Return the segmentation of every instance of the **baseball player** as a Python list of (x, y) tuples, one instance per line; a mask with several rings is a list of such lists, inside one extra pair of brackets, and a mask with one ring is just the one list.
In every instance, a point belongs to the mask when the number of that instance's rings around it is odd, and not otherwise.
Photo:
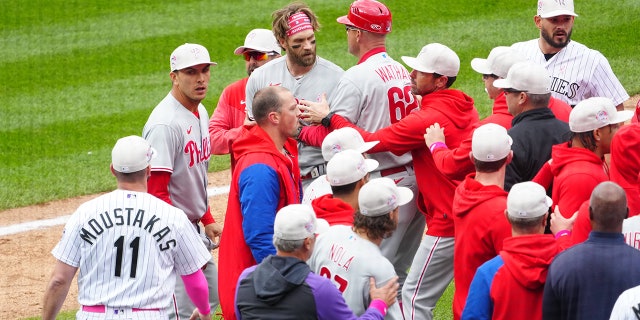
[(618, 110), (624, 110), (623, 102), (627, 100), (629, 96), (613, 72), (606, 58), (598, 51), (589, 48), (571, 39), (574, 20), (578, 15), (574, 12), (573, 0), (538, 0), (537, 14), (533, 19), (540, 32), (540, 38), (513, 44), (513, 48), (521, 52), (531, 61), (545, 66), (552, 77), (550, 89), (553, 97), (563, 100), (572, 106), (589, 97), (608, 97), (612, 99)]
[(221, 94), (217, 105), (209, 122), (209, 130), (212, 154), (229, 154), (229, 147), (231, 142), (239, 137), (242, 125), (250, 123), (246, 117), (245, 104), (246, 85), (250, 75), (254, 70), (272, 60), (281, 56), (281, 50), (271, 30), (263, 29), (253, 29), (247, 35), (243, 45), (235, 49), (234, 54), (244, 56), (247, 75), (248, 76), (231, 84), (224, 89)]
[(428, 228), (412, 261), (410, 270), (402, 289), (402, 304), (405, 316), (409, 319), (431, 319), (433, 309), (453, 277), (453, 263), (454, 229), (451, 208), (455, 189), (459, 182), (448, 178), (437, 169), (429, 149), (425, 148), (423, 134), (429, 126), (437, 122), (445, 126), (446, 140), (450, 147), (457, 148), (462, 140), (469, 136), (478, 120), (478, 114), (471, 97), (460, 91), (451, 88), (457, 77), (460, 65), (460, 60), (454, 51), (440, 43), (432, 43), (423, 47), (417, 57), (402, 57), (404, 62), (413, 68), (411, 75), (412, 82), (411, 93), (422, 96), (421, 107), (398, 122), (373, 133), (368, 132), (354, 125), (339, 115), (329, 113), (327, 103), (303, 102), (304, 118), (310, 121), (326, 124), (329, 129), (333, 129), (349, 126), (359, 131), (365, 141), (381, 141), (369, 152), (391, 151), (395, 154), (401, 154), (410, 151), (415, 164), (417, 184), (420, 194), (418, 205), (426, 220)]
[[(281, 58), (275, 59), (269, 64), (255, 70), (249, 78), (246, 88), (246, 107), (248, 118), (253, 121), (252, 105), (255, 93), (262, 88), (269, 86), (282, 86), (290, 90), (298, 100), (320, 101), (322, 95), (332, 96), (335, 87), (343, 73), (343, 69), (331, 62), (316, 55), (316, 42), (315, 33), (320, 27), (316, 16), (307, 5), (296, 2), (274, 12), (273, 31), (280, 46), (288, 53)], [(298, 146), (299, 152), (298, 160), (300, 168), (303, 187), (307, 187), (313, 180), (326, 172), (326, 166), (319, 148), (300, 143)]]
[[(152, 111), (143, 130), (143, 137), (158, 151), (159, 156), (151, 161), (151, 176), (149, 180), (149, 193), (183, 210), (200, 235), (205, 246), (210, 250), (218, 247), (214, 240), (221, 232), (221, 226), (217, 224), (211, 215), (207, 195), (207, 172), (211, 153), (208, 129), (208, 115), (204, 106), (200, 103), (206, 96), (210, 75), (210, 66), (217, 64), (211, 61), (207, 49), (201, 45), (186, 43), (175, 49), (170, 57), (170, 75), (172, 82), (172, 90)], [(215, 309), (218, 304), (217, 285), (217, 268), (212, 258), (204, 271), (209, 285), (211, 309)], [(175, 294), (177, 307), (181, 318), (188, 318), (192, 309), (183, 284), (178, 279)]]
[[(333, 226), (327, 231), (318, 237), (314, 251), (308, 262), (311, 268), (315, 273), (328, 278), (333, 281), (345, 298), (348, 306), (358, 315), (364, 313), (370, 303), (369, 292), (369, 278), (374, 277), (378, 285), (382, 285), (396, 276), (393, 266), (382, 254), (379, 247), (383, 239), (392, 233), (397, 225), (399, 213), (399, 207), (413, 200), (413, 193), (409, 188), (397, 187), (393, 180), (388, 178), (373, 179), (363, 186), (358, 197), (360, 211), (355, 214), (353, 227), (341, 225)], [(385, 319), (404, 319), (399, 304), (396, 303), (389, 307)]]
[[(411, 79), (408, 71), (403, 65), (393, 59), (386, 51), (386, 38), (392, 28), (392, 16), (388, 8), (380, 2), (368, 0), (358, 0), (351, 3), (348, 15), (337, 18), (337, 22), (345, 26), (349, 52), (359, 59), (358, 64), (348, 69), (340, 80), (333, 96), (328, 99), (332, 112), (340, 115), (364, 130), (374, 132), (398, 122), (418, 107), (418, 103), (411, 91)], [(416, 204), (413, 202), (401, 208), (398, 227), (391, 237), (384, 240), (381, 246), (382, 253), (393, 263), (402, 285), (424, 232), (425, 220), (418, 210)], [(414, 193), (416, 200), (418, 191), (410, 153), (396, 154), (387, 151), (369, 155), (380, 163), (378, 171), (372, 173), (372, 177), (388, 177), (394, 180), (398, 185), (410, 188)], [(300, 139), (315, 145), (323, 140), (322, 127), (302, 129)]]
[(184, 213), (180, 210), (147, 193), (147, 180), (151, 172), (149, 163), (156, 154), (147, 141), (137, 136), (128, 136), (118, 140), (112, 151), (111, 173), (116, 177), (118, 189), (82, 204), (71, 217), (64, 228), (63, 236), (52, 252), (57, 261), (49, 284), (45, 292), (42, 319), (49, 320), (55, 319), (66, 297), (72, 281), (78, 269), (78, 301), (81, 306), (76, 315), (78, 319), (168, 319), (165, 308), (170, 303), (175, 283), (176, 273), (180, 275), (188, 289), (190, 298), (197, 307), (192, 316), (209, 320), (211, 311), (208, 301), (209, 292), (201, 269), (211, 257)]

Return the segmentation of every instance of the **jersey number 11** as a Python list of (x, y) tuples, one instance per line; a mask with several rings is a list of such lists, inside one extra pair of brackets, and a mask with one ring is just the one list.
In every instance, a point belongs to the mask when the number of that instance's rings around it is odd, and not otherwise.
[[(121, 277), (122, 266), (124, 247), (124, 236), (120, 236), (116, 241), (113, 246), (117, 248), (116, 254), (115, 277)], [(135, 278), (136, 274), (138, 256), (139, 248), (139, 241), (141, 240), (137, 236), (128, 246), (133, 249), (132, 252), (132, 258), (130, 274), (130, 278)]]

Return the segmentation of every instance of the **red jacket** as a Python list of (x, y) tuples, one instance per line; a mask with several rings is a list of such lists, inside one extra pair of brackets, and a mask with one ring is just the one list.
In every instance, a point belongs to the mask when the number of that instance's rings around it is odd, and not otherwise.
[(611, 142), (610, 151), (611, 149), (610, 172), (611, 181), (615, 182), (621, 186), (626, 192), (629, 210), (629, 217), (640, 214), (640, 123), (634, 123), (621, 127), (614, 136)]
[(493, 319), (509, 319), (513, 320), (522, 319), (542, 319), (542, 304), (543, 290), (547, 275), (548, 268), (554, 257), (561, 251), (552, 235), (528, 235), (509, 238), (505, 240), (503, 250), (500, 254), (504, 262), (504, 266), (497, 271), (491, 289), (491, 297), (494, 302)]
[(228, 154), (230, 145), (232, 141), (239, 137), (246, 116), (245, 105), (245, 90), (248, 79), (248, 76), (235, 82), (226, 87), (221, 94), (217, 105), (209, 121), (209, 130), (211, 145), (211, 150), (212, 154)]
[(334, 198), (332, 194), (327, 194), (312, 200), (311, 206), (312, 206), (316, 214), (317, 218), (325, 219), (331, 226), (336, 225), (344, 225), (353, 226), (354, 216), (355, 210), (346, 202), (338, 198)]
[(593, 152), (584, 148), (570, 148), (568, 142), (552, 146), (551, 160), (547, 162), (533, 180), (542, 185), (548, 189), (548, 171), (549, 169), (553, 177), (552, 188), (552, 198), (554, 205), (558, 206), (564, 217), (570, 217), (575, 213), (583, 202), (589, 199), (594, 188), (600, 183), (609, 179), (606, 167), (606, 163)]
[[(235, 305), (234, 300), (237, 281), (242, 271), (258, 262), (253, 254), (259, 249), (264, 258), (264, 251), (275, 250), (270, 242), (273, 234), (273, 223), (277, 210), (287, 205), (300, 203), (301, 197), (299, 168), (297, 158), (298, 154), (296, 140), (289, 138), (283, 147), (290, 155), (290, 159), (277, 149), (271, 139), (263, 129), (256, 125), (243, 127), (240, 137), (233, 144), (232, 151), (236, 160), (233, 172), (223, 230), (219, 251), (219, 269), (218, 290), (221, 308), (225, 319), (235, 319)], [(263, 248), (250, 248), (245, 238), (245, 234), (262, 240)], [(264, 174), (271, 174), (278, 181), (264, 181)], [(247, 231), (245, 217), (256, 226)], [(278, 186), (274, 191), (270, 186)]]
[(425, 216), (428, 228), (426, 234), (433, 236), (454, 237), (454, 228), (451, 210), (455, 189), (459, 181), (449, 179), (437, 169), (430, 152), (424, 141), (424, 133), (429, 126), (437, 122), (444, 128), (447, 144), (454, 148), (458, 146), (460, 142), (469, 136), (478, 120), (478, 113), (474, 106), (472, 98), (459, 90), (446, 89), (428, 94), (423, 96), (420, 110), (416, 110), (399, 121), (374, 133), (370, 133), (359, 128), (338, 115), (333, 115), (330, 128), (335, 129), (347, 126), (351, 126), (360, 132), (365, 141), (381, 141), (369, 153), (385, 151), (390, 151), (397, 155), (410, 151), (412, 155), (419, 193), (417, 201), (418, 207)]
[(487, 261), (495, 257), (502, 249), (504, 239), (512, 236), (511, 227), (505, 216), (507, 193), (504, 189), (496, 185), (483, 185), (474, 179), (475, 173), (470, 175), (457, 187), (453, 201), (453, 210), (455, 227), (454, 274), (455, 291), (453, 301), (453, 307), (454, 319), (460, 319), (467, 296), (470, 285), (477, 268)]
[[(469, 174), (475, 172), (474, 164), (469, 157), (472, 146), (472, 133), (456, 148), (452, 148), (447, 144), (448, 148), (438, 148), (433, 151), (433, 158), (435, 163), (439, 170), (451, 179), (460, 180)], [(476, 126), (480, 126), (489, 123), (494, 123), (502, 126), (507, 130), (511, 128), (512, 124), (513, 116), (509, 113), (504, 92), (501, 92), (494, 101), (492, 114), (479, 122)], [(563, 101), (554, 98), (550, 98), (549, 107), (557, 118), (565, 122), (568, 122), (571, 107)]]

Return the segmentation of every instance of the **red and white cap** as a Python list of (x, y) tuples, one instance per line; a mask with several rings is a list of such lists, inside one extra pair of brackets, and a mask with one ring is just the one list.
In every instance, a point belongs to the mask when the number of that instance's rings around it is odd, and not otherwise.
[(391, 12), (389, 10), (384, 4), (374, 0), (356, 0), (351, 5), (348, 15), (337, 18), (337, 22), (346, 25), (350, 25), (363, 30), (374, 33), (385, 34), (391, 32), (392, 20)]
[(239, 55), (243, 54), (246, 51), (257, 51), (267, 53), (274, 52), (281, 55), (281, 48), (278, 43), (272, 31), (267, 29), (252, 29), (247, 35), (244, 42), (244, 45), (239, 47), (235, 49), (234, 54)]
[(156, 152), (145, 139), (141, 137), (132, 135), (132, 136), (123, 137), (118, 140), (112, 150), (112, 165), (114, 170), (123, 173), (130, 173), (142, 170), (148, 167), (151, 160), (156, 156)]
[(175, 49), (172, 53), (170, 57), (170, 71), (180, 70), (200, 64), (204, 64), (217, 65), (217, 63), (211, 61), (209, 54), (207, 50), (204, 46), (197, 44), (185, 43)]

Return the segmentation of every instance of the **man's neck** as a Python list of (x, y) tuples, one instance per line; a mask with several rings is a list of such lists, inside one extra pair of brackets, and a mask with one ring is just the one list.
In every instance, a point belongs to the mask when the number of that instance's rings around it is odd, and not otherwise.
[(310, 66), (303, 66), (296, 64), (291, 61), (290, 60), (288, 56), (287, 55), (286, 64), (287, 68), (290, 73), (293, 77), (299, 77), (303, 76), (309, 72), (313, 68), (315, 64)]
[(120, 180), (117, 184), (117, 188), (120, 190), (138, 192), (147, 192), (147, 183), (146, 181), (134, 182), (120, 182)]
[(353, 192), (349, 194), (339, 195), (334, 195), (334, 199), (335, 198), (339, 199), (350, 205), (354, 210), (354, 211), (358, 211), (359, 209), (358, 198), (358, 194), (357, 192)]
[(485, 186), (495, 185), (503, 189), (504, 189), (505, 171), (506, 165), (503, 165), (498, 171), (489, 173), (481, 172), (477, 172), (474, 179), (478, 182)]
[(197, 112), (198, 108), (199, 105), (201, 101), (195, 101), (191, 99), (184, 95), (181, 91), (174, 87), (171, 91), (172, 96), (184, 107), (188, 110), (193, 113)]
[(366, 231), (360, 228), (356, 228), (354, 227), (353, 231), (360, 237), (373, 243), (379, 247), (381, 243), (382, 239), (382, 238), (375, 239), (369, 238)]
[(281, 132), (279, 131), (277, 127), (273, 126), (262, 126), (260, 127), (264, 130), (274, 143), (277, 150), (283, 151), (284, 145), (287, 139), (287, 137), (282, 136)]

